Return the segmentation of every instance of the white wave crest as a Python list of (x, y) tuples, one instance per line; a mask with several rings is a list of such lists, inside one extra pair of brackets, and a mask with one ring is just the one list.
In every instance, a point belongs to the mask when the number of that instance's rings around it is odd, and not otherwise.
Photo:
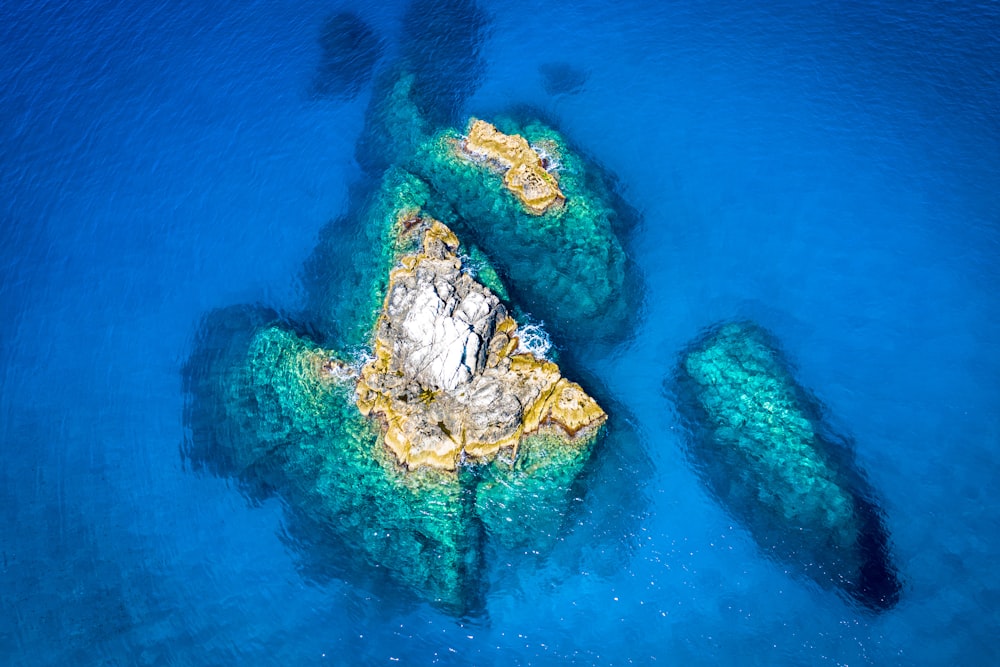
[(518, 340), (517, 353), (530, 353), (539, 358), (546, 358), (552, 346), (548, 333), (544, 330), (540, 324), (526, 324), (518, 327), (515, 334)]

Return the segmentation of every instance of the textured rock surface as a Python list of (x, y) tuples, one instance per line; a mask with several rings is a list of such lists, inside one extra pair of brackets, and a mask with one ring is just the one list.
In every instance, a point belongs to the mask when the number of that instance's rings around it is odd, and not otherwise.
[(421, 252), (405, 256), (392, 272), (385, 305), (376, 329), (373, 360), (364, 367), (358, 386), (358, 405), (363, 413), (379, 415), (386, 424), (385, 442), (401, 463), (409, 467), (425, 465), (453, 471), (462, 461), (487, 461), (506, 449), (514, 459), (523, 435), (543, 431), (557, 433), (567, 440), (586, 440), (582, 435), (605, 421), (607, 415), (578, 385), (562, 378), (557, 364), (517, 351), (518, 327), (498, 298), (466, 272), (457, 254), (459, 243), (452, 231), (438, 221), (424, 221), (422, 225), (423, 242)]
[(483, 120), (473, 119), (470, 124), (466, 138), (461, 144), (462, 150), (471, 157), (497, 165), (504, 173), (504, 185), (517, 196), (530, 212), (539, 215), (554, 206), (560, 205), (566, 200), (559, 188), (556, 178), (546, 170), (542, 157), (531, 147), (526, 139), (519, 135), (508, 135), (499, 131), (491, 124)]

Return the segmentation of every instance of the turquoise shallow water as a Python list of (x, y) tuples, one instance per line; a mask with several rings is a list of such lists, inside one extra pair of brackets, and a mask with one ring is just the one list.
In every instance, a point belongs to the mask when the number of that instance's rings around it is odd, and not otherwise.
[[(322, 578), (303, 566), (301, 547), (278, 498), (249, 504), (232, 481), (191, 470), (181, 453), (187, 437), (181, 374), (203, 314), (216, 307), (253, 302), (295, 313), (307, 302), (300, 272), (326, 223), (347, 211), (352, 188), (367, 177), (355, 153), (372, 87), (361, 76), (357, 96), (316, 92), (328, 3), (261, 1), (237, 8), (200, 3), (9, 3), (0, 8), (0, 368), (0, 662), (7, 664), (617, 664), (663, 662), (698, 664), (991, 664), (998, 656), (1000, 510), (991, 488), (1000, 468), (1000, 307), (995, 296), (1000, 252), (1000, 12), (990, 3), (771, 3), (750, 9), (739, 3), (578, 3), (571, 7), (508, 4), (483, 8), (482, 32), (440, 61), (440, 113), (496, 114), (516, 105), (531, 105), (618, 178), (618, 193), (642, 215), (629, 249), (645, 278), (645, 307), (632, 339), (614, 350), (584, 344), (570, 352), (579, 376), (625, 417), (614, 448), (598, 450), (584, 488), (550, 554), (493, 554), (483, 564), (484, 610), (458, 619), (343, 567)], [(878, 495), (903, 589), (896, 607), (874, 615), (762, 553), (750, 533), (705, 487), (687, 457), (687, 437), (663, 385), (686, 345), (712, 323), (733, 318), (754, 319), (778, 338), (799, 382), (817, 396)], [(348, 6), (382, 39), (381, 67), (409, 49), (420, 54), (429, 21), (467, 21), (468, 4)]]

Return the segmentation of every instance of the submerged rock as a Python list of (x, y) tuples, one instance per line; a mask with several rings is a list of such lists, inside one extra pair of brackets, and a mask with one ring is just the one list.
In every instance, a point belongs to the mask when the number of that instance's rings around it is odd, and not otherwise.
[(486, 462), (505, 449), (514, 460), (522, 436), (542, 430), (574, 442), (588, 442), (588, 435), (607, 418), (601, 407), (576, 384), (563, 379), (556, 364), (518, 349), (518, 327), (498, 298), (464, 271), (454, 233), (438, 221), (424, 221), (422, 251), (404, 257), (392, 274), (385, 305), (375, 332), (374, 359), (363, 368), (358, 388), (358, 405), (364, 414), (377, 414), (386, 425), (385, 442), (406, 467), (425, 465), (453, 471), (461, 462)]
[(540, 65), (538, 69), (541, 76), (544, 89), (549, 95), (560, 95), (575, 94), (582, 91), (589, 77), (585, 70), (579, 69), (566, 62), (551, 62)]
[(855, 465), (849, 449), (824, 427), (821, 413), (814, 399), (795, 382), (781, 353), (765, 331), (752, 323), (734, 323), (716, 327), (693, 344), (683, 357), (674, 379), (679, 409), (693, 436), (689, 452), (711, 489), (730, 512), (743, 522), (766, 553), (801, 567), (819, 584), (837, 586), (871, 609), (890, 609), (898, 600), (900, 585), (888, 551), (888, 537), (871, 488)]
[(436, 127), (455, 123), (467, 98), (479, 87), (487, 66), (481, 50), (491, 31), (491, 17), (475, 0), (411, 0), (401, 19), (400, 55), (403, 66), (414, 75), (414, 94), (423, 116)]

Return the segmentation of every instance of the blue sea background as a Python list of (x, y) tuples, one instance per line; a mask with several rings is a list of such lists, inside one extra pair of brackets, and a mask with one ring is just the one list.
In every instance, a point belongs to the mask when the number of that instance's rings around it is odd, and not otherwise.
[[(348, 209), (348, 187), (364, 178), (354, 153), (372, 88), (354, 97), (319, 97), (309, 92), (321, 55), (317, 37), (327, 15), (342, 8), (355, 12), (384, 39), (383, 67), (413, 34), (399, 27), (406, 3), (341, 5), (324, 2), (14, 2), (0, 4), (0, 659), (4, 665), (441, 664), (746, 664), (769, 665), (997, 664), (1000, 654), (1000, 456), (1000, 5), (990, 2), (608, 2), (483, 4), (490, 23), (480, 48), (486, 67), (463, 111), (486, 117), (522, 103), (541, 109), (578, 147), (618, 176), (620, 193), (643, 217), (630, 246), (646, 282), (645, 306), (633, 339), (586, 361), (589, 375), (626, 406), (640, 441), (624, 467), (585, 494), (557, 549), (538, 560), (486, 562), (484, 613), (457, 619), (429, 605), (367, 588), (361, 575), (320, 583), (303, 576), (289, 547), (280, 498), (250, 504), (230, 480), (190, 470), (181, 453), (186, 437), (181, 372), (205, 312), (236, 303), (260, 303), (292, 312), (303, 307), (302, 267), (325, 224)], [(682, 350), (705, 326), (734, 317), (753, 318), (778, 336), (799, 381), (820, 399), (879, 495), (904, 591), (896, 608), (875, 615), (767, 557), (702, 484), (686, 456), (684, 435), (664, 385)]]

